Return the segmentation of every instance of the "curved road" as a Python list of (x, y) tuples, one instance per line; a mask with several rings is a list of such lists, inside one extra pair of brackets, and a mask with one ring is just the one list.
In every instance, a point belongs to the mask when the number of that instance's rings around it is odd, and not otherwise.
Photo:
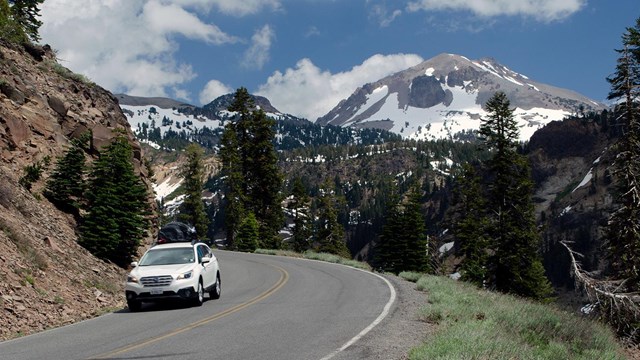
[(207, 300), (202, 307), (184, 307), (178, 304), (144, 306), (142, 313), (131, 313), (126, 309), (76, 324), (5, 342), (0, 343), (0, 359), (251, 359), (331, 359), (342, 348), (355, 340), (384, 316), (395, 296), (395, 291), (387, 281), (376, 275), (333, 264), (291, 258), (215, 251), (221, 265), (222, 281), (222, 297), (218, 300)]

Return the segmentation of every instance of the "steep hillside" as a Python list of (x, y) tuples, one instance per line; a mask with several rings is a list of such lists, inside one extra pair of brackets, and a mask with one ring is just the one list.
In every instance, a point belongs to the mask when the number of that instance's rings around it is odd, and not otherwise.
[(574, 92), (537, 82), (511, 70), (490, 58), (471, 60), (459, 55), (442, 54), (413, 67), (360, 87), (348, 98), (342, 101), (332, 110), (316, 122), (322, 125), (328, 124), (358, 128), (376, 128), (388, 130), (412, 139), (450, 138), (461, 132), (478, 129), (481, 117), (486, 116), (482, 106), (498, 90), (505, 92), (515, 108), (515, 115), (519, 122), (521, 139), (526, 140), (538, 129), (554, 120), (561, 120), (564, 116), (584, 111), (603, 109), (603, 105)]
[[(64, 152), (71, 139), (91, 130), (91, 148), (88, 159), (97, 155), (99, 149), (110, 141), (116, 131), (124, 131), (128, 136), (134, 149), (134, 162), (136, 170), (147, 184), (145, 167), (141, 165), (142, 153), (116, 100), (109, 92), (61, 66), (48, 46), (24, 48), (0, 42), (0, 230), (0, 306), (3, 310), (0, 319), (0, 339), (5, 339), (88, 318), (106, 310), (123, 306), (123, 269), (97, 259), (77, 244), (76, 223), (72, 217), (57, 210), (41, 195), (44, 183), (58, 156)], [(34, 183), (30, 192), (18, 183), (25, 173), (25, 166), (42, 165), (42, 178)]]
[(570, 241), (574, 250), (584, 255), (581, 259), (584, 269), (588, 271), (602, 270), (604, 266), (603, 232), (609, 215), (614, 205), (612, 196), (615, 192), (612, 186), (611, 168), (615, 154), (610, 150), (616, 139), (601, 126), (590, 119), (569, 119), (564, 121), (551, 123), (534, 134), (530, 143), (530, 156), (534, 179), (538, 185), (535, 196), (537, 211), (543, 232), (545, 267), (555, 285), (573, 286), (573, 280), (569, 275), (569, 259), (566, 249), (557, 242), (561, 241)]

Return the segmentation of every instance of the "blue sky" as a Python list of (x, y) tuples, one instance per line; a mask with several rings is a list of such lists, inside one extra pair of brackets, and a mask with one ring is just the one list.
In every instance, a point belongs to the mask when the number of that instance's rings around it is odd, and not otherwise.
[(359, 86), (404, 69), (444, 52), (462, 55), (472, 59), (491, 57), (513, 70), (540, 82), (577, 91), (596, 100), (604, 100), (608, 92), (606, 78), (614, 69), (621, 35), (640, 15), (640, 2), (636, 0), (82, 0), (46, 0), (42, 7), (42, 43), (48, 43), (57, 51), (60, 62), (72, 70), (83, 74), (112, 92), (143, 96), (165, 96), (200, 105), (241, 86), (267, 97), (281, 111), (315, 120), (353, 92)]

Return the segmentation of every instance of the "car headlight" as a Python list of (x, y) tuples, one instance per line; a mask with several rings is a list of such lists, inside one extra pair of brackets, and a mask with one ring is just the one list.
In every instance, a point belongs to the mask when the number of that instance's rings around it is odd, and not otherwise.
[(136, 277), (129, 274), (127, 277), (127, 282), (132, 283), (139, 283), (139, 279)]
[(177, 280), (188, 279), (192, 278), (193, 272), (192, 270), (185, 273), (181, 274), (177, 277)]

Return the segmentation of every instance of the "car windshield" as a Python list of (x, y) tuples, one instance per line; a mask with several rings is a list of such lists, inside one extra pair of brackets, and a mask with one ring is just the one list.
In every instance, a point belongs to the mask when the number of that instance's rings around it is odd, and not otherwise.
[(149, 250), (142, 258), (139, 263), (140, 266), (161, 265), (183, 264), (195, 262), (194, 252), (192, 248), (169, 248), (167, 249), (161, 249)]

